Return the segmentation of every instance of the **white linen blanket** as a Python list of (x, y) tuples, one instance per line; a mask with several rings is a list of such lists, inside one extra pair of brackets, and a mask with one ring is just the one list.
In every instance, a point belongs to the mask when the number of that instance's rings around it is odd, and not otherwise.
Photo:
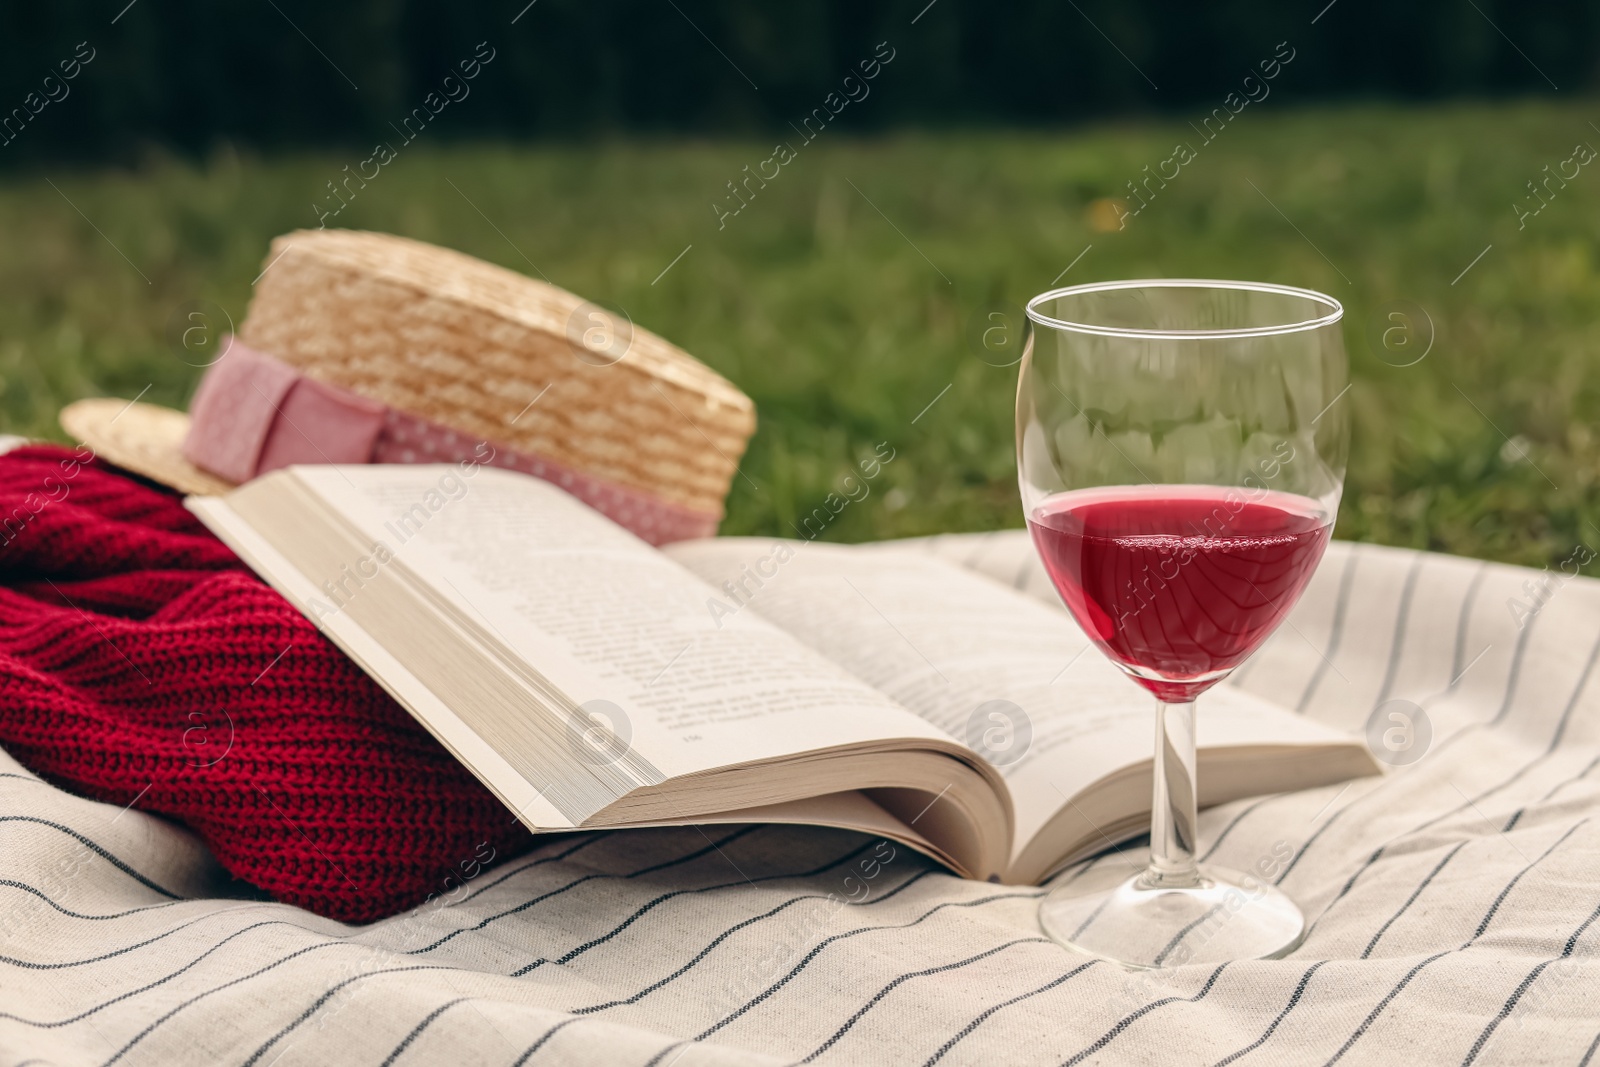
[[(1041, 890), (960, 881), (913, 853), (844, 832), (788, 827), (708, 827), (561, 837), (477, 877), (449, 902), (365, 927), (349, 927), (232, 891), (196, 839), (163, 819), (77, 798), (44, 783), (0, 752), (0, 1067), (28, 1064), (710, 1064), (1155, 1064), (1306, 1063), (1591, 1064), (1600, 1040), (1600, 740), (1600, 583), (1434, 555), (1335, 543), (1294, 616), (1232, 683), (1353, 732), (1396, 699), (1421, 705), (1432, 728), (1426, 756), (1381, 778), (1228, 804), (1202, 814), (1202, 854), (1241, 870), (1286, 842), (1295, 851), (1277, 881), (1315, 920), (1307, 941), (1287, 959), (1134, 974), (1065, 951), (1043, 938), (1034, 915)], [(1055, 602), (1023, 532), (939, 537), (921, 546)], [(1138, 848), (1095, 863), (1140, 862)]]

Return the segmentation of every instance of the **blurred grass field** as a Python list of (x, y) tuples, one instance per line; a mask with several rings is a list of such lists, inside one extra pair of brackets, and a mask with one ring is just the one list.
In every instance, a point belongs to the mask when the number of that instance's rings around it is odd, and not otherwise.
[[(390, 231), (448, 245), (569, 288), (674, 340), (736, 382), (756, 400), (761, 424), (728, 501), (727, 533), (787, 534), (878, 441), (897, 451), (867, 499), (846, 508), (824, 537), (855, 540), (1021, 525), (1014, 481), (1012, 413), (1016, 371), (979, 344), (991, 310), (1015, 306), (1051, 285), (1133, 276), (1240, 277), (1320, 288), (1346, 303), (1354, 446), (1337, 536), (1536, 565), (1564, 560), (1581, 540), (1600, 546), (1600, 437), (1593, 423), (1600, 410), (1600, 166), (1546, 186), (1547, 207), (1520, 223), (1512, 204), (1536, 205), (1528, 186), (1557, 171), (1581, 141), (1600, 146), (1600, 106), (1539, 104), (1429, 108), (1247, 109), (1209, 145), (1182, 119), (1046, 133), (904, 135), (865, 141), (826, 131), (720, 229), (713, 202), (729, 207), (726, 184), (773, 153), (766, 141), (697, 143), (631, 140), (580, 146), (410, 145), (331, 224)], [(326, 184), (372, 151), (259, 158), (223, 150), (200, 162), (153, 155), (133, 170), (29, 172), (0, 176), (0, 431), (59, 438), (58, 407), (83, 395), (125, 395), (183, 407), (198, 375), (167, 343), (167, 322), (186, 301), (213, 300), (239, 322), (272, 235), (314, 225)], [(1103, 231), (1108, 205), (1183, 140), (1199, 153), (1124, 229)]]

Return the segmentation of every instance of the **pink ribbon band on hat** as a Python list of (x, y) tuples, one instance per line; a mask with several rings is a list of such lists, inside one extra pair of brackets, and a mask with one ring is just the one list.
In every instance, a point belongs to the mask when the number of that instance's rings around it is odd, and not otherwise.
[[(589, 474), (553, 460), (474, 437), (301, 374), (296, 368), (248, 347), (234, 337), (222, 357), (206, 371), (190, 407), (191, 424), (181, 452), (193, 465), (237, 484), (290, 464), (328, 464), (481, 462), (527, 474), (555, 484), (653, 545), (715, 535), (720, 516), (695, 510)], [(483, 460), (483, 448), (491, 450), (492, 459)]]

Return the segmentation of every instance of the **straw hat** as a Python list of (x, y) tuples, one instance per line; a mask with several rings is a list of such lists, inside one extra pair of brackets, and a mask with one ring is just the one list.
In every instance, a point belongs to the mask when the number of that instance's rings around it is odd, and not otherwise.
[(169, 408), (111, 398), (91, 398), (70, 403), (59, 413), (59, 421), (68, 434), (91, 448), (100, 459), (189, 494), (214, 495), (226, 492), (233, 485), (197, 467), (183, 457), (180, 450), (190, 425), (189, 415)]
[[(707, 517), (713, 529), (755, 423), (753, 403), (737, 388), (680, 349), (618, 315), (556, 287), (456, 252), (390, 234), (316, 229), (275, 238), (239, 334), (245, 356), (230, 351), (209, 371), (190, 409), (204, 419), (208, 392), (223, 365), (264, 396), (259, 380), (277, 383), (308, 380), (340, 413), (294, 424), (308, 438), (321, 438), (323, 422), (389, 416), (378, 436), (377, 461), (406, 462), (448, 458), (442, 441), (487, 442), (509, 459), (495, 461), (569, 486), (574, 480), (608, 500), (655, 501), (675, 514), (678, 527), (693, 526), (683, 516)], [(192, 426), (189, 415), (150, 405), (103, 399), (79, 401), (62, 410), (62, 427), (111, 462), (189, 493), (216, 493), (269, 467), (244, 469), (195, 440), (232, 432), (218, 415), (210, 427)], [(222, 452), (257, 450), (269, 429), (257, 427), (257, 438), (223, 443)], [(211, 407), (244, 426), (252, 417), (213, 400)], [(235, 381), (229, 404), (253, 401), (249, 391)], [(245, 355), (268, 364), (246, 372)]]

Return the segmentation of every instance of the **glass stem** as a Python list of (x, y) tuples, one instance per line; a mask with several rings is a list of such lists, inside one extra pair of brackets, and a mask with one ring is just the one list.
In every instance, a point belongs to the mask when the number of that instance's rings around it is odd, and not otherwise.
[(1157, 703), (1150, 866), (1141, 880), (1149, 888), (1185, 888), (1194, 886), (1200, 882), (1196, 860), (1197, 792), (1194, 703), (1190, 702)]

